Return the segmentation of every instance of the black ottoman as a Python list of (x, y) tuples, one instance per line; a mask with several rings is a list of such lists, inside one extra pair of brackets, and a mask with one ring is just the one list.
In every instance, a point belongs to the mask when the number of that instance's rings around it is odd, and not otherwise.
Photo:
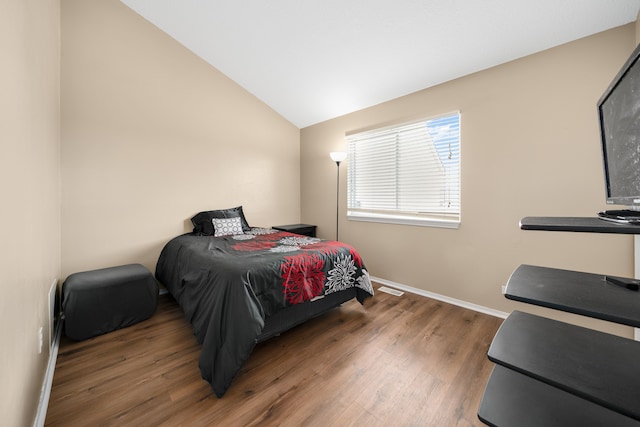
[(68, 276), (62, 287), (62, 306), (65, 322), (65, 335), (74, 340), (83, 340), (135, 324), (152, 316), (156, 310), (159, 290), (157, 282), (148, 269), (138, 263), (77, 273)]

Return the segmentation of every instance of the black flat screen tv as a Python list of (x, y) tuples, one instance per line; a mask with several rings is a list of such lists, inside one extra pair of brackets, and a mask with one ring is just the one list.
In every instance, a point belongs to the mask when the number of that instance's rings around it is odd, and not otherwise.
[(623, 205), (625, 210), (640, 211), (640, 55), (640, 44), (630, 56), (599, 100), (597, 105), (599, 118), (607, 204)]

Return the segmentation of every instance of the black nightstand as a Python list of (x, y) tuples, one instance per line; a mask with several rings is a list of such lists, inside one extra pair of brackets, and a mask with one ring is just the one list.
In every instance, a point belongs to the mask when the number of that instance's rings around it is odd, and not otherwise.
[(312, 237), (316, 237), (316, 231), (317, 225), (301, 224), (291, 224), (289, 225), (285, 225), (273, 226), (272, 228), (277, 230), (284, 231), (307, 236)]

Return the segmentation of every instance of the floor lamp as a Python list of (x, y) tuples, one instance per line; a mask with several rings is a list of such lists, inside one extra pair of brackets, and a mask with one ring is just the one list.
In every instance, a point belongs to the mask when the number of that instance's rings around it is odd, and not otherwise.
[(338, 230), (339, 216), (339, 197), (340, 177), (339, 179), (340, 163), (347, 158), (347, 152), (330, 152), (330, 156), (332, 160), (336, 162), (337, 168), (337, 173), (336, 196), (336, 240), (339, 240), (338, 236), (339, 236)]

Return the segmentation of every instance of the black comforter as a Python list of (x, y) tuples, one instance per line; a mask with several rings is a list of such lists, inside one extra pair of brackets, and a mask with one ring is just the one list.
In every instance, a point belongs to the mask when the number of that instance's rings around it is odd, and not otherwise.
[(186, 234), (173, 239), (163, 248), (156, 269), (156, 277), (176, 299), (193, 327), (195, 335), (202, 348), (199, 364), (203, 378), (209, 382), (218, 398), (224, 394), (238, 371), (251, 352), (264, 325), (264, 319), (284, 308), (351, 287), (357, 287), (357, 299), (361, 302), (374, 293), (369, 277), (361, 258), (354, 248), (341, 242), (329, 241), (274, 230), (253, 228), (248, 234), (220, 237)]

